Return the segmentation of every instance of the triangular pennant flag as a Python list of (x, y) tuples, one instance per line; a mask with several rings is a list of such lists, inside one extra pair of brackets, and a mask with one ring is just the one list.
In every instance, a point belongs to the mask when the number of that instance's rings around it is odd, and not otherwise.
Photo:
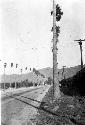
[(33, 68), (33, 72), (37, 71), (35, 70), (37, 69)]
[(27, 70), (27, 67), (24, 69)]
[(21, 71), (22, 74), (22, 69), (20, 69)]
[(6, 68), (7, 64), (8, 63), (4, 63), (4, 68)]
[(13, 63), (11, 63), (11, 67), (13, 67)]
[(18, 64), (16, 64), (16, 69), (18, 66)]

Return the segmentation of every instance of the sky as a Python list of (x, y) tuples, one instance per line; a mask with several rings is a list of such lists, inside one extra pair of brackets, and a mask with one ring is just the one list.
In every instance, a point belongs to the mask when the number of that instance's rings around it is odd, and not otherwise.
[[(23, 73), (25, 73), (29, 72), (29, 69), (32, 68), (41, 69), (47, 67), (52, 67), (53, 63), (52, 45), (53, 43), (51, 42), (53, 37), (51, 30), (53, 23), (53, 19), (50, 13), (52, 10), (52, 0), (1, 0), (0, 3), (0, 61), (0, 74), (2, 74), (4, 70), (2, 65), (6, 62), (7, 63), (6, 74), (11, 74), (20, 73), (20, 69), (22, 68), (23, 69)], [(80, 50), (79, 46), (77, 42), (74, 42), (74, 40), (79, 39), (85, 39), (85, 0), (55, 0), (57, 5), (58, 3), (63, 11), (63, 15), (60, 22), (55, 24), (60, 26), (60, 31), (58, 47), (58, 68), (62, 68), (63, 64), (67, 67), (71, 67), (80, 64)], [(85, 42), (83, 42), (83, 59), (85, 65)], [(11, 63), (15, 63), (14, 64), (13, 68), (9, 67)], [(18, 67), (16, 70), (15, 65), (17, 63), (18, 63)], [(26, 72), (25, 67), (29, 67), (27, 71)]]

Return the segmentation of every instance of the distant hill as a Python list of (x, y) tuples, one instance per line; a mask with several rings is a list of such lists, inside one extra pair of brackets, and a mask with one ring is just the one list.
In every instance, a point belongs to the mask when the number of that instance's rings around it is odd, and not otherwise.
[[(81, 66), (79, 64), (78, 66), (67, 68), (64, 69), (64, 73), (66, 79), (67, 78), (74, 76), (79, 70), (80, 72)], [(51, 77), (52, 79), (53, 75), (53, 69), (49, 67), (44, 69), (39, 70), (40, 72), (46, 76), (46, 78)], [(62, 74), (63, 70), (62, 68), (60, 69), (58, 69), (59, 75), (59, 80), (60, 82), (63, 78)], [(84, 66), (85, 68), (85, 65)]]
[(39, 71), (42, 75), (43, 73), (46, 78), (50, 77), (54, 77), (52, 76), (53, 74), (53, 69), (49, 67), (41, 69)]
[[(9, 83), (10, 81), (10, 83), (14, 82), (18, 82), (23, 81), (27, 79), (28, 79), (28, 81), (34, 82), (43, 81), (47, 79), (49, 78), (47, 77), (51, 77), (52, 79), (53, 75), (52, 77), (53, 71), (53, 69), (49, 67), (47, 68), (45, 68), (38, 70), (40, 73), (40, 75), (36, 75), (36, 73), (32, 72), (31, 72), (27, 74), (17, 75), (18, 74), (9, 75), (5, 75), (5, 82)], [(65, 68), (65, 72), (64, 73), (66, 78), (72, 77), (74, 75), (79, 71), (81, 67), (79, 66), (81, 65), (73, 67), (67, 68)], [(59, 80), (63, 79), (62, 74), (63, 69), (58, 69), (59, 75)], [(2, 84), (4, 81), (4, 77), (2, 74), (1, 79)], [(42, 74), (43, 76), (44, 74), (45, 78), (43, 78)]]

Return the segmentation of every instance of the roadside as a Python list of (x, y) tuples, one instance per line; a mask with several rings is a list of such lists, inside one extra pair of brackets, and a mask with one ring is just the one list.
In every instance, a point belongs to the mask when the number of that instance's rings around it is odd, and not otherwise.
[(44, 97), (40, 106), (40, 110), (38, 110), (37, 121), (36, 120), (36, 125), (85, 125), (85, 84), (84, 86), (85, 80), (85, 68), (84, 68), (82, 69), (76, 73), (77, 74), (72, 77), (67, 79), (65, 79), (61, 80), (60, 83), (61, 86), (60, 87), (61, 96), (60, 98), (55, 100), (56, 101), (52, 103), (52, 98), (53, 88), (51, 87), (45, 97)]
[(44, 103), (41, 103), (40, 108), (44, 110), (38, 110), (37, 121), (36, 120), (36, 125), (85, 125), (85, 97), (71, 96), (63, 95), (65, 94), (61, 93), (61, 97), (58, 99), (53, 103), (52, 103), (51, 99), (52, 101), (52, 88), (50, 88), (47, 94), (43, 99), (42, 101), (47, 103), (42, 104)]

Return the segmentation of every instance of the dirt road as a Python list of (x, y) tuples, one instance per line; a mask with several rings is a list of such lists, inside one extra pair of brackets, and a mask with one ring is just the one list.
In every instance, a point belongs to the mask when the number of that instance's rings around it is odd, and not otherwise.
[[(21, 95), (17, 95), (19, 96), (15, 95), (15, 97), (13, 94), (13, 96), (14, 98), (12, 98), (11, 97), (5, 100), (2, 100), (1, 109), (1, 117), (2, 125), (33, 125), (32, 121), (30, 120), (33, 119), (36, 117), (37, 112), (37, 108), (32, 107), (34, 106), (38, 107), (39, 106), (42, 99), (44, 97), (50, 86), (43, 86), (38, 89), (34, 90), (33, 90), (29, 92), (26, 91), (26, 94), (25, 92)], [(17, 99), (13, 99), (16, 98), (20, 99), (19, 100), (15, 100)], [(18, 101), (21, 100), (25, 102)], [(28, 103), (23, 103), (26, 102)]]

